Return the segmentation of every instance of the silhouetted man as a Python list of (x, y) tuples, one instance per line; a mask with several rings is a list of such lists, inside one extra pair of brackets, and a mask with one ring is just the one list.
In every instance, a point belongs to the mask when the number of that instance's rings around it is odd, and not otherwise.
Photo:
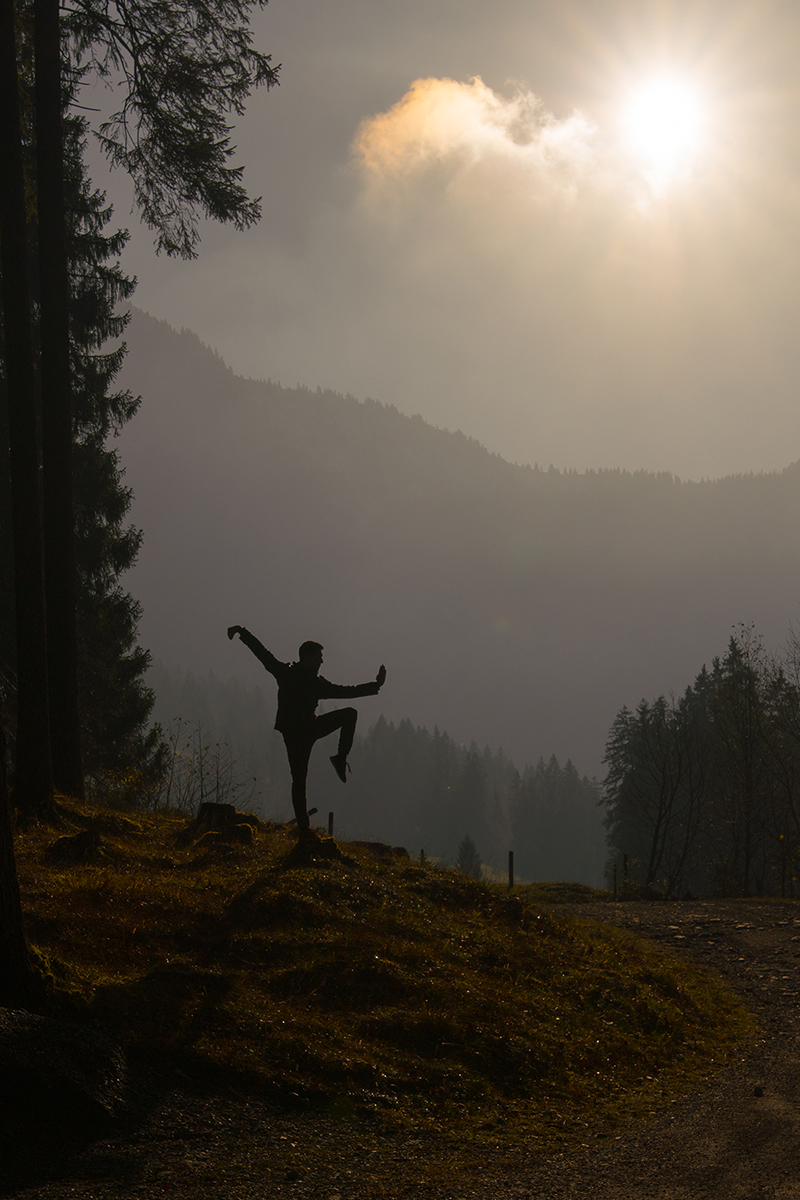
[(347, 758), (353, 742), (358, 712), (352, 707), (332, 711), (317, 717), (315, 709), (321, 699), (376, 695), (385, 681), (386, 669), (382, 664), (374, 682), (350, 686), (332, 684), (318, 674), (323, 661), (323, 647), (315, 641), (306, 641), (299, 647), (298, 662), (290, 664), (279, 661), (253, 634), (239, 624), (227, 629), (229, 640), (238, 633), (240, 638), (278, 682), (278, 708), (274, 727), (282, 734), (286, 746), (292, 777), (292, 801), (299, 830), (303, 833), (310, 831), (306, 797), (306, 784), (309, 759), (315, 742), (338, 729), (340, 733), (337, 753), (329, 758), (341, 781), (346, 783), (349, 766)]

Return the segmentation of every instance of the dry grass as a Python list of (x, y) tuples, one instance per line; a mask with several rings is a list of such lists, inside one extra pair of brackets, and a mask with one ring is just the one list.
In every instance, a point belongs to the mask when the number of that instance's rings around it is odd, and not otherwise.
[(343, 860), (304, 860), (293, 853), (296, 838), (286, 826), (260, 826), (253, 845), (181, 846), (178, 836), (186, 822), (174, 814), (122, 816), (105, 810), (63, 805), (64, 834), (88, 827), (100, 829), (102, 856), (92, 865), (58, 866), (46, 852), (55, 832), (37, 826), (18, 836), (18, 863), (30, 938), (50, 976), (53, 1008), (94, 1021), (134, 1053), (174, 1062), (189, 1071), (235, 1072), (239, 1081), (284, 1102), (316, 1105), (327, 1112), (379, 1118), (385, 1124), (433, 1129), (450, 1139), (457, 1156), (532, 1138), (545, 1147), (576, 1133), (588, 1119), (603, 1130), (717, 1068), (751, 1027), (746, 1012), (721, 982), (621, 932), (554, 915), (542, 906), (535, 887), (516, 894), (362, 846), (342, 845)]
[(611, 901), (612, 893), (606, 890), (579, 883), (567, 882), (543, 882), (534, 884), (520, 885), (518, 891), (528, 899), (541, 903), (555, 903), (560, 904)]

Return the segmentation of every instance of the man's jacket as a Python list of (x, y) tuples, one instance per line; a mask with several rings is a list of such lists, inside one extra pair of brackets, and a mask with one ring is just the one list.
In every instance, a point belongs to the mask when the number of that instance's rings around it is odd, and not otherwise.
[(278, 707), (274, 728), (289, 737), (311, 732), (314, 725), (316, 708), (320, 700), (336, 698), (354, 698), (378, 694), (380, 685), (375, 681), (353, 686), (334, 684), (314, 672), (303, 667), (297, 662), (290, 664), (279, 661), (249, 630), (241, 629), (240, 638), (272, 675), (276, 678), (278, 685)]

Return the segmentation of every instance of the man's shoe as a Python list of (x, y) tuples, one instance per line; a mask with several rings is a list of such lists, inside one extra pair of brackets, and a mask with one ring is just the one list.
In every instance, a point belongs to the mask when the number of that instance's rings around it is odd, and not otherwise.
[(347, 774), (351, 769), (347, 761), (346, 757), (338, 755), (330, 756), (330, 760), (339, 778), (343, 783), (347, 783)]

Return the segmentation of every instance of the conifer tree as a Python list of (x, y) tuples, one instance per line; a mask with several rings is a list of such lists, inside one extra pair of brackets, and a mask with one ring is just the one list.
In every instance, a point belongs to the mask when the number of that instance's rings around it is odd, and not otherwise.
[[(85, 121), (71, 118), (67, 142), (68, 247), (70, 266), (71, 316), (71, 374), (74, 403), (74, 465), (79, 685), (78, 695), (86, 773), (93, 785), (130, 799), (156, 781), (165, 753), (158, 729), (146, 730), (154, 696), (142, 679), (151, 657), (137, 644), (138, 602), (120, 586), (120, 575), (134, 564), (141, 542), (141, 531), (126, 523), (132, 496), (124, 481), (117, 451), (109, 441), (137, 411), (139, 400), (129, 392), (114, 390), (114, 380), (124, 360), (124, 344), (119, 342), (130, 317), (118, 314), (118, 304), (131, 296), (135, 285), (122, 271), (117, 259), (128, 237), (123, 231), (105, 232), (111, 213), (102, 193), (91, 188), (83, 163)], [(119, 344), (109, 349), (106, 343), (113, 338)]]
[(280, 68), (271, 64), (271, 56), (253, 48), (249, 25), (252, 9), (265, 7), (268, 0), (214, 0), (200, 5), (194, 0), (74, 0), (64, 22), (77, 73), (114, 78), (122, 94), (122, 106), (96, 131), (112, 166), (123, 168), (133, 179), (135, 203), (147, 225), (156, 232), (156, 249), (187, 258), (196, 256), (201, 215), (245, 229), (260, 219), (260, 202), (249, 197), (242, 183), (243, 168), (229, 165), (232, 155), (230, 115), (242, 116), (249, 93), (258, 86), (276, 86)]
[[(113, 381), (124, 359), (124, 345), (118, 343), (129, 317), (117, 313), (118, 304), (131, 296), (135, 283), (124, 275), (117, 260), (128, 237), (124, 232), (105, 232), (111, 214), (102, 194), (91, 187), (84, 168), (86, 121), (73, 116), (65, 124), (65, 184), (70, 294), (70, 384), (74, 407), (73, 444), (77, 586), (76, 605), (79, 676), (78, 704), (86, 772), (94, 786), (132, 797), (157, 778), (164, 751), (157, 729), (146, 729), (154, 697), (142, 680), (150, 656), (136, 644), (140, 606), (119, 584), (120, 575), (134, 563), (141, 541), (141, 532), (126, 523), (131, 498), (111, 439), (134, 414), (139, 403), (130, 393), (113, 389)], [(13, 699), (16, 668), (13, 592), (3, 591), (0, 663), (5, 690)], [(8, 390), (5, 379), (0, 379), (0, 429), (6, 434), (0, 442), (0, 525), (8, 528), (11, 498), (8, 469)], [(0, 576), (11, 583), (14, 577), (10, 539), (3, 538), (0, 556)], [(42, 729), (42, 720), (21, 724), (35, 733)], [(19, 795), (16, 803), (25, 808), (25, 796)], [(40, 630), (37, 646), (45, 644)], [(119, 344), (108, 349), (111, 338)]]
[(14, 606), (16, 637), (16, 702), (18, 734), (16, 741), (16, 797), (19, 805), (38, 815), (48, 817), (54, 809), (50, 751), (43, 551), (36, 408), (34, 347), (28, 247), (28, 202), (23, 147), (26, 124), (22, 101), (22, 90), (25, 41), (18, 23), (13, 0), (0, 0), (0, 266), (3, 288), (3, 357), (6, 410), (8, 484), (6, 495), (9, 507), (2, 519), (5, 546), (13, 549)]
[(3, 724), (3, 705), (0, 697), (0, 1005), (11, 1007), (27, 1007), (31, 1000), (32, 974), (24, 925), (14, 853), (7, 783), (6, 745)]
[(800, 692), (794, 679), (791, 655), (786, 663), (767, 655), (751, 626), (743, 626), (730, 640), (726, 654), (701, 671), (677, 703), (661, 697), (651, 704), (643, 700), (634, 713), (621, 709), (612, 726), (606, 749), (607, 776), (603, 786), (609, 847), (616, 861), (624, 853), (637, 883), (657, 886), (673, 896), (690, 891), (745, 895), (778, 889), (793, 895), (798, 854), (796, 795), (800, 795)]
[[(125, 83), (123, 108), (98, 132), (111, 161), (129, 171), (134, 181), (136, 200), (161, 249), (190, 258), (195, 252), (200, 214), (246, 227), (259, 218), (259, 203), (249, 198), (241, 183), (241, 168), (231, 166), (229, 113), (240, 114), (251, 87), (277, 83), (277, 70), (266, 56), (252, 48), (248, 22), (252, 7), (266, 0), (218, 0), (200, 7), (190, 0), (168, 3), (136, 0), (123, 6), (96, 0), (73, 4), (62, 24), (58, 0), (3, 0), (4, 86), (3, 125), (19, 141), (20, 121), (9, 114), (25, 67), (26, 42), (15, 39), (15, 25), (23, 27), (33, 11), (35, 58), (34, 114), (37, 199), (32, 233), (39, 266), (39, 345), (45, 545), (44, 568), (49, 638), (26, 635), (42, 603), (16, 603), (18, 699), (17, 780), (20, 797), (32, 803), (42, 789), (38, 776), (51, 756), (24, 752), (36, 736), (49, 739), (60, 787), (80, 795), (83, 784), (78, 728), (76, 561), (74, 543), (75, 488), (71, 468), (76, 405), (69, 359), (69, 267), (64, 104), (87, 71), (114, 72)], [(39, 530), (37, 450), (26, 458), (25, 471), (11, 471), (15, 520)], [(26, 243), (22, 231), (30, 210), (19, 187), (13, 205), (4, 210), (5, 247)], [(33, 405), (14, 377), (11, 394), (9, 433), (12, 463), (19, 461), (17, 411), (32, 415)], [(24, 562), (36, 559), (41, 573), (43, 554), (34, 537), (16, 536), (15, 574), (34, 575)], [(4, 256), (6, 327), (25, 291)], [(37, 655), (48, 657), (54, 736), (50, 739), (47, 695), (34, 719), (28, 697), (47, 692), (47, 670), (36, 672)], [(39, 812), (48, 804), (46, 783), (43, 796), (34, 802)], [(4, 358), (8, 376), (10, 344), (7, 337)], [(22, 345), (14, 327), (13, 350)], [(20, 227), (10, 237), (8, 219)], [(33, 347), (21, 351), (32, 361)]]
[(34, 0), (34, 92), (37, 201), (35, 226), (38, 270), (39, 358), (44, 559), (50, 747), (55, 790), (81, 798), (84, 791), (78, 700), (78, 681), (73, 469), (72, 465), (73, 415), (70, 369), (70, 307), (66, 201), (61, 40), (59, 0)]
[(456, 869), (466, 876), (475, 880), (481, 880), (481, 862), (479, 853), (471, 837), (467, 833), (459, 845), (456, 862)]

